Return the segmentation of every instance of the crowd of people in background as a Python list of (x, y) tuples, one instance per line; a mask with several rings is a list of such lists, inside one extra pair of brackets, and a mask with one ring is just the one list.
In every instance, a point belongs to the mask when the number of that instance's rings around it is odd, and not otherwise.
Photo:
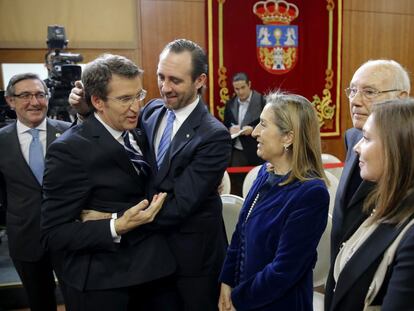
[[(6, 101), (16, 111), (17, 121), (0, 130), (0, 199), (7, 212), (7, 230), (10, 254), (28, 297), (31, 310), (56, 311), (54, 270), (58, 278), (67, 310), (80, 311), (159, 310), (172, 311), (313, 310), (313, 269), (318, 258), (317, 247), (327, 223), (329, 203), (328, 182), (322, 164), (319, 125), (313, 105), (303, 96), (278, 91), (263, 95), (254, 90), (246, 73), (240, 72), (233, 76), (234, 97), (226, 104), (223, 124), (210, 114), (201, 98), (208, 76), (207, 57), (202, 48), (191, 40), (179, 39), (167, 44), (159, 56), (157, 75), (160, 98), (144, 102), (146, 94), (142, 81), (143, 71), (129, 59), (119, 55), (105, 54), (87, 64), (69, 97), (69, 103), (78, 113), (73, 124), (47, 118), (49, 90), (38, 76), (30, 73), (15, 75), (6, 88)], [(414, 166), (412, 147), (414, 143), (414, 100), (410, 98), (410, 79), (406, 70), (394, 60), (370, 60), (357, 69), (346, 91), (353, 127), (345, 132), (347, 155), (335, 199), (331, 240), (331, 263), (325, 289), (325, 310), (413, 310), (414, 246)], [(231, 240), (227, 241), (222, 214), (222, 202), (218, 191), (224, 171), (229, 166), (263, 165), (244, 202)]]

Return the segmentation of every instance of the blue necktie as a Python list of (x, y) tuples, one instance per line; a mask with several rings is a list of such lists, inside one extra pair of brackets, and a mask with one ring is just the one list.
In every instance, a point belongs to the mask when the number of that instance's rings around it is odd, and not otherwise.
[(32, 140), (29, 147), (29, 165), (33, 173), (40, 184), (42, 184), (43, 177), (44, 171), (44, 161), (43, 148), (41, 143), (39, 139), (39, 129), (30, 129), (29, 132), (32, 136)]
[(167, 123), (161, 138), (158, 148), (157, 161), (157, 165), (159, 169), (169, 147), (171, 141), (173, 126), (175, 115), (173, 111), (172, 110), (168, 110), (167, 121)]
[(139, 175), (141, 171), (145, 176), (149, 176), (149, 164), (145, 161), (143, 156), (131, 145), (129, 138), (129, 133), (130, 132), (126, 131), (122, 133), (122, 135), (124, 142), (124, 147), (128, 155)]

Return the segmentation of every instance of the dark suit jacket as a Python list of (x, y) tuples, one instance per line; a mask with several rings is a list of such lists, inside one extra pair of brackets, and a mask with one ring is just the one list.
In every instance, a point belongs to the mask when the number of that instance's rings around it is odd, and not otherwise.
[[(334, 311), (363, 310), (365, 297), (373, 277), (385, 251), (395, 239), (400, 231), (404, 226), (400, 227), (390, 224), (382, 223), (372, 234), (362, 246), (358, 249), (345, 266), (339, 276), (334, 292), (331, 286), (325, 293), (326, 301), (325, 310)], [(386, 276), (379, 292), (371, 305), (382, 305), (381, 310), (394, 310), (403, 311), (414, 310), (414, 288), (413, 284), (414, 274), (414, 227), (412, 226), (405, 234), (398, 247), (393, 261), (388, 268)], [(414, 204), (413, 196), (408, 204)]]
[[(42, 196), (41, 187), (23, 156), (17, 134), (16, 123), (14, 122), (0, 130), (0, 187), (2, 203), (6, 208), (7, 212), (7, 229), (8, 235), (10, 256), (15, 259), (23, 261), (35, 261), (40, 259), (44, 252), (40, 242), (40, 209)], [(70, 123), (51, 119), (47, 119), (47, 146), (69, 127)]]
[[(44, 182), (44, 200), (42, 206), (42, 231), (44, 244), (53, 250), (66, 250), (63, 278), (67, 284), (80, 290), (87, 289), (105, 289), (123, 287), (139, 284), (171, 274), (175, 268), (175, 261), (163, 236), (153, 233), (145, 233), (135, 230), (123, 236), (120, 243), (114, 243), (111, 235), (109, 220), (90, 221), (83, 223), (78, 221), (82, 209), (92, 209), (104, 212), (122, 212), (139, 202), (146, 196), (147, 177), (138, 175), (124, 149), (93, 115), (83, 123), (70, 129), (50, 146), (46, 159)], [(139, 145), (145, 150), (141, 142), (143, 137), (138, 130), (135, 136)]]
[(153, 192), (167, 191), (168, 196), (164, 207), (155, 220), (155, 226), (168, 229), (169, 244), (177, 260), (178, 266), (178, 275), (196, 277), (208, 275), (218, 275), (224, 258), (227, 245), (222, 216), (222, 204), (217, 189), (230, 158), (231, 148), (230, 136), (227, 129), (207, 111), (205, 104), (200, 100), (197, 106), (182, 125), (172, 140), (169, 150), (159, 171), (157, 172), (153, 142), (159, 123), (166, 111), (162, 100), (156, 99), (147, 104), (141, 114), (142, 118), (140, 124), (148, 137), (150, 149), (149, 154), (153, 169), (156, 174), (152, 187)]
[[(259, 93), (255, 91), (251, 91), (253, 92), (249, 105), (248, 109), (240, 127), (248, 125), (254, 127), (258, 124), (260, 119), (260, 115), (265, 105), (265, 100), (263, 96)], [(242, 135), (238, 137), (243, 147), (243, 150), (247, 157), (250, 165), (258, 165), (264, 162), (262, 159), (257, 156), (257, 141), (251, 136), (246, 136)], [(235, 96), (226, 103), (224, 115), (224, 119), (223, 124), (228, 128), (235, 124), (238, 124), (238, 119), (239, 107), (238, 98), (239, 97)]]
[(333, 220), (331, 234), (331, 265), (326, 284), (326, 291), (332, 291), (334, 286), (333, 270), (335, 259), (342, 243), (349, 239), (368, 215), (362, 211), (364, 200), (373, 188), (373, 183), (366, 181), (362, 181), (360, 176), (359, 157), (353, 148), (359, 141), (362, 137), (362, 131), (352, 128), (345, 132), (345, 142), (347, 150), (347, 154), (344, 168), (341, 176), (336, 195), (333, 213)]

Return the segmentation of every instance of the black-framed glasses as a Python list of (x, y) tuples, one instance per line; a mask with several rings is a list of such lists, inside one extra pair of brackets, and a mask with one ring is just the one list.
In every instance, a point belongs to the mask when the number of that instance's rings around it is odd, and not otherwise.
[(367, 88), (359, 89), (355, 87), (349, 87), (345, 89), (345, 93), (348, 98), (354, 98), (357, 94), (359, 92), (367, 99), (373, 99), (380, 95), (380, 94), (385, 93), (397, 91), (402, 91), (399, 89), (395, 89), (385, 90), (381, 91), (373, 88)]
[(29, 101), (34, 97), (39, 101), (43, 101), (47, 99), (49, 95), (43, 92), (33, 93), (27, 92), (23, 92), (19, 94), (15, 94), (12, 96), (25, 101)]
[(147, 94), (147, 90), (143, 89), (136, 94), (137, 95), (131, 96), (115, 97), (111, 97), (107, 96), (107, 100), (108, 99), (114, 100), (120, 103), (121, 105), (126, 106), (130, 106), (135, 103), (135, 102), (144, 100)]

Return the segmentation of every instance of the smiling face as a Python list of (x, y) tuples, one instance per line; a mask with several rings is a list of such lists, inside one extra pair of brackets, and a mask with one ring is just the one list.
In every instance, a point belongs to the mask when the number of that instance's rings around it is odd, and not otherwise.
[(191, 76), (192, 70), (192, 60), (190, 52), (186, 51), (180, 53), (168, 52), (168, 51), (161, 54), (157, 71), (159, 91), (167, 108), (175, 110), (186, 106), (196, 100), (198, 89), (202, 87), (206, 80), (206, 75), (202, 74), (193, 81)]
[(379, 180), (383, 173), (384, 169), (384, 151), (382, 142), (380, 138), (378, 129), (375, 124), (373, 116), (369, 116), (363, 127), (363, 137), (353, 149), (359, 154), (359, 162), (361, 178), (365, 180), (376, 182)]
[(130, 104), (126, 104), (122, 102), (122, 99), (136, 96), (142, 89), (142, 82), (140, 76), (130, 79), (114, 74), (108, 85), (108, 89), (107, 100), (103, 100), (95, 95), (92, 96), (91, 100), (98, 114), (107, 125), (116, 130), (121, 131), (130, 130), (136, 127), (141, 106), (142, 106), (142, 101), (135, 100), (130, 102)]
[(350, 112), (354, 128), (362, 129), (367, 119), (371, 112), (371, 108), (373, 104), (389, 99), (398, 97), (401, 92), (393, 92), (381, 93), (373, 99), (368, 99), (363, 96), (360, 90), (369, 89), (380, 91), (390, 90), (395, 88), (394, 86), (393, 75), (390, 70), (385, 68), (380, 65), (373, 65), (369, 66), (363, 66), (356, 71), (350, 83), (350, 87), (358, 89), (357, 93), (354, 97), (349, 99), (350, 107)]
[(258, 143), (257, 146), (257, 155), (264, 160), (269, 162), (276, 166), (280, 166), (282, 159), (286, 158), (286, 153), (284, 147), (285, 144), (290, 144), (291, 142), (289, 135), (283, 134), (279, 128), (276, 124), (274, 118), (274, 113), (272, 110), (271, 105), (267, 104), (264, 108), (261, 114), (259, 123), (252, 132), (252, 136), (255, 137)]
[[(19, 120), (21, 122), (25, 125), (31, 128), (35, 128), (46, 118), (48, 107), (48, 98), (46, 97), (43, 99), (38, 99), (34, 96), (31, 96), (28, 100), (20, 98), (13, 96), (9, 96), (11, 97), (7, 97), (7, 101), (12, 109), (14, 109)], [(14, 86), (14, 95), (19, 95), (25, 93), (35, 94), (46, 93), (47, 91), (39, 80), (35, 79), (28, 79), (17, 82)]]

